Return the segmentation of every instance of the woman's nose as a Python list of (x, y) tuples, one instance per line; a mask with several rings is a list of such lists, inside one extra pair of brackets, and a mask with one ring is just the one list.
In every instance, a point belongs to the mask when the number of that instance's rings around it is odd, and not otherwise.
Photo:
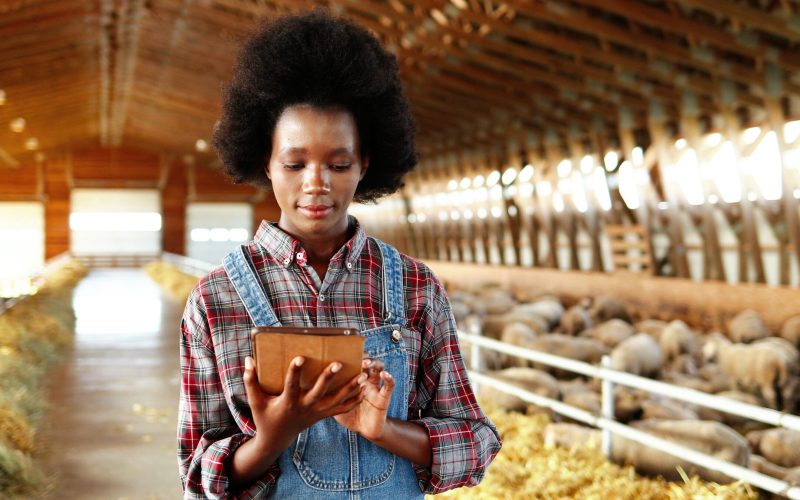
[(303, 186), (304, 193), (313, 194), (328, 193), (330, 190), (330, 182), (328, 170), (320, 165), (307, 165), (304, 173)]

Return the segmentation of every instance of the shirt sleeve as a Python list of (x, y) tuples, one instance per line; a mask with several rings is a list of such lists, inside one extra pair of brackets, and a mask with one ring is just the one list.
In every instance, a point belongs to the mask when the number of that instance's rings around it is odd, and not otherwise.
[(479, 407), (469, 381), (460, 352), (455, 324), (448, 300), (441, 294), (435, 302), (434, 321), (431, 332), (421, 349), (417, 407), (421, 409), (421, 418), (412, 421), (424, 426), (429, 433), (432, 451), (432, 464), (430, 468), (414, 465), (424, 493), (434, 494), (464, 486), (475, 486), (482, 480), (489, 465), (501, 448), (501, 439), (494, 425)]
[(225, 398), (209, 333), (208, 323), (197, 286), (189, 298), (181, 323), (180, 357), (181, 361), (181, 384), (178, 427), (178, 461), (184, 499), (198, 499), (263, 498), (276, 481), (279, 473), (277, 462), (262, 477), (242, 491), (232, 491), (229, 482), (227, 465), (238, 447), (251, 438), (236, 425)]

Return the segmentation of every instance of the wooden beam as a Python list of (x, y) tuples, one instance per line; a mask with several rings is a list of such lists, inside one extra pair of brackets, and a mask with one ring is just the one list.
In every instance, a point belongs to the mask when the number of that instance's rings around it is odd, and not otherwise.
[(800, 33), (797, 29), (790, 26), (785, 20), (766, 12), (761, 9), (753, 8), (746, 4), (724, 0), (677, 0), (682, 4), (717, 15), (720, 14), (756, 29), (780, 36), (794, 43), (800, 42)]

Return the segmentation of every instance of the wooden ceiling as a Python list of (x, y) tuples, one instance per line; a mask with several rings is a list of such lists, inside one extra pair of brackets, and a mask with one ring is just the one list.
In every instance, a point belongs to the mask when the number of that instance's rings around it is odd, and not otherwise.
[[(712, 118), (723, 109), (739, 109), (741, 117), (757, 116), (769, 98), (780, 99), (788, 115), (800, 93), (800, 1), (789, 0), (235, 0), (0, 0), (0, 91), (0, 167), (23, 163), (35, 154), (25, 146), (31, 136), (42, 153), (120, 146), (179, 155), (191, 154), (212, 162), (213, 152), (196, 152), (196, 140), (208, 140), (220, 107), (222, 85), (228, 80), (238, 44), (260, 17), (307, 10), (322, 4), (372, 30), (399, 58), (403, 78), (418, 122), (420, 150), (427, 155), (495, 146), (505, 150), (510, 144), (585, 141), (599, 148), (614, 142), (620, 127), (645, 128), (655, 113), (668, 122), (688, 113)], [(20, 116), (26, 123), (22, 133), (11, 131), (9, 123)]]

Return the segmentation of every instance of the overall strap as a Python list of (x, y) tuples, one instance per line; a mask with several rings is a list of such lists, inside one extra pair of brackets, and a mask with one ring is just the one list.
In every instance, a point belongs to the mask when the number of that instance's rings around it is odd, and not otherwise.
[(399, 252), (392, 246), (376, 238), (373, 238), (376, 243), (382, 255), (383, 267), (383, 288), (385, 316), (386, 320), (395, 323), (403, 324), (405, 322), (402, 261)]
[(246, 250), (246, 245), (242, 245), (224, 257), (223, 266), (255, 326), (281, 326), (270, 304), (262, 284), (258, 279), (255, 267)]

